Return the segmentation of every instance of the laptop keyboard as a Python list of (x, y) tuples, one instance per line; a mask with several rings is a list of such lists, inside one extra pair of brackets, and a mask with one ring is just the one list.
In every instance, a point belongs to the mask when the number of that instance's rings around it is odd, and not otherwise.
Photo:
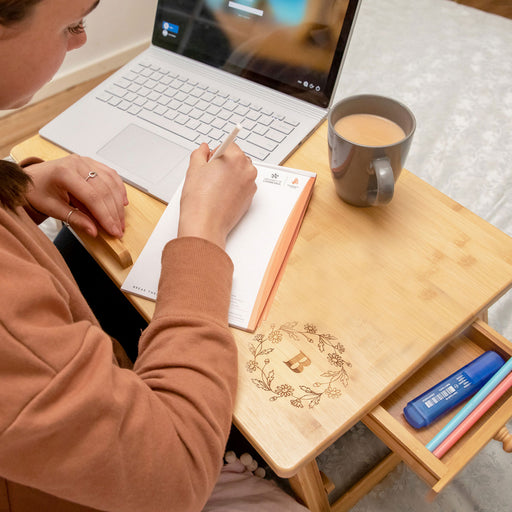
[(236, 142), (245, 153), (258, 160), (264, 161), (279, 144), (298, 126), (299, 122), (275, 111), (270, 111), (250, 99), (226, 93), (203, 82), (196, 81), (174, 71), (162, 68), (151, 63), (139, 63), (119, 77), (95, 97), (114, 107), (145, 120), (197, 144), (205, 142), (212, 148), (216, 147), (236, 124), (241, 124), (242, 129), (237, 136)]

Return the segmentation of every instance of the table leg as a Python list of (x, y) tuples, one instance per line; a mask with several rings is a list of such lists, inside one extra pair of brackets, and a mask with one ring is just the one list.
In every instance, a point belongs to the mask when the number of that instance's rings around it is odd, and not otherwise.
[(315, 459), (298, 471), (298, 473), (289, 479), (290, 484), (293, 490), (311, 512), (331, 512), (331, 509), (318, 466)]
[(346, 512), (355, 506), (357, 502), (365, 496), (369, 492), (401, 462), (400, 456), (392, 452), (387, 456), (370, 471), (364, 476), (352, 487), (333, 503), (332, 508), (332, 512)]

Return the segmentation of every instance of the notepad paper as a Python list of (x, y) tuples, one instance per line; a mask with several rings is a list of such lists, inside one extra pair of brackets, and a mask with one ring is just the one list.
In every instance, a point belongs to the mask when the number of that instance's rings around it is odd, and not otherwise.
[[(256, 181), (257, 189), (250, 208), (227, 238), (226, 251), (234, 263), (233, 282), (229, 315), (229, 322), (231, 326), (250, 331), (254, 331), (274, 292), (282, 270), (297, 235), (311, 195), (316, 177), (315, 173), (279, 166), (274, 166), (258, 163), (256, 167), (258, 172)], [(181, 186), (169, 203), (148, 241), (122, 286), (123, 291), (144, 297), (152, 300), (156, 299), (161, 268), (161, 254), (166, 243), (177, 236), (180, 200), (182, 187)]]

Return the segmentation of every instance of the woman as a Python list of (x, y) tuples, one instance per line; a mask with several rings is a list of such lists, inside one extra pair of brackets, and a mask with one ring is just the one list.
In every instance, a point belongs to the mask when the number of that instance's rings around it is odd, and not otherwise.
[[(128, 362), (117, 345), (100, 326), (60, 254), (35, 224), (49, 216), (68, 222), (73, 228), (97, 235), (97, 223), (114, 236), (122, 237), (127, 196), (122, 182), (114, 171), (93, 160), (72, 156), (49, 163), (26, 162), (24, 168), (0, 161), (0, 426), (0, 510), (15, 511), (197, 511), (203, 508), (218, 478), (230, 426), (237, 378), (236, 347), (227, 323), (233, 265), (224, 250), (227, 235), (247, 210), (255, 192), (256, 168), (234, 143), (221, 158), (209, 162), (210, 151), (205, 143), (192, 153), (182, 198), (178, 238), (167, 245), (162, 256), (162, 273), (154, 318), (140, 337), (137, 360), (131, 369), (121, 367)], [(0, 0), (0, 108), (9, 109), (25, 105), (36, 91), (53, 76), (68, 51), (82, 46), (86, 40), (83, 18), (99, 4), (97, 0)]]

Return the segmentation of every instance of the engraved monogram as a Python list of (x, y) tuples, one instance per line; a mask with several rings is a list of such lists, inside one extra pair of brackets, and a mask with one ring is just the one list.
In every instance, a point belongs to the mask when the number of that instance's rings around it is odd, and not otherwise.
[[(349, 379), (347, 369), (353, 365), (343, 357), (346, 348), (331, 334), (319, 333), (316, 325), (308, 323), (304, 325), (302, 329), (298, 328), (298, 322), (289, 322), (278, 327), (271, 325), (268, 334), (256, 333), (249, 347), (252, 357), (246, 364), (246, 371), (258, 375), (252, 381), (258, 388), (270, 393), (269, 401), (275, 401), (281, 398), (289, 399), (290, 404), (298, 408), (308, 407), (312, 408), (318, 405), (323, 397), (334, 399), (339, 398), (342, 394), (341, 386), (347, 387)], [(332, 368), (321, 373), (319, 379), (311, 386), (302, 385), (294, 386), (288, 383), (275, 383), (275, 371), (269, 356), (275, 349), (270, 345), (280, 343), (286, 338), (293, 341), (305, 340), (313, 346), (323, 355)], [(300, 350), (295, 356), (283, 363), (296, 374), (304, 372), (311, 364), (309, 357)]]

